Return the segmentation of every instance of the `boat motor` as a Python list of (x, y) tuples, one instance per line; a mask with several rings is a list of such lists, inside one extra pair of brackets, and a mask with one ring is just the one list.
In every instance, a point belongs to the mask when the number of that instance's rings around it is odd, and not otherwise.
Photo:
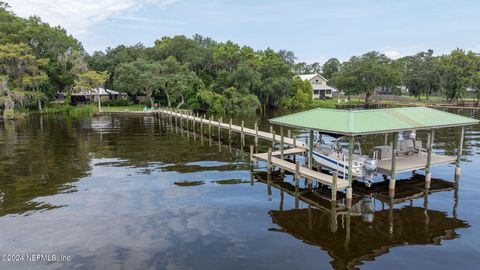
[(373, 181), (373, 177), (375, 173), (377, 168), (378, 162), (376, 159), (366, 158), (363, 163), (363, 181), (367, 187), (370, 187), (372, 185)]
[(416, 138), (416, 131), (415, 130), (411, 130), (409, 134), (409, 138), (413, 140), (417, 139)]

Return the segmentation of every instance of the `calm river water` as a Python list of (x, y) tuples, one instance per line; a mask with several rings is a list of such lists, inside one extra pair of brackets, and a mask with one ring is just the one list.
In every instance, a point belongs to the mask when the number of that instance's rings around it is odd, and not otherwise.
[[(177, 130), (153, 117), (115, 115), (90, 118), (69, 118), (51, 115), (42, 117), (36, 116), (14, 122), (0, 123), (0, 269), (331, 269), (407, 269), (474, 269), (480, 265), (480, 153), (480, 126), (467, 128), (462, 173), (458, 190), (450, 188), (395, 205), (391, 208), (375, 198), (375, 212), (370, 223), (361, 216), (337, 215), (338, 228), (333, 232), (329, 226), (332, 220), (331, 215), (301, 201), (296, 209), (294, 197), (275, 188), (269, 196), (266, 185), (259, 181), (252, 186), (247, 147), (243, 150), (239, 145), (239, 136), (235, 134), (230, 145), (226, 132), (220, 142)], [(436, 132), (436, 152), (454, 154), (457, 140), (455, 128)], [(453, 182), (454, 166), (449, 165), (433, 168), (433, 178)], [(262, 123), (261, 129), (268, 130), (266, 116), (235, 117), (237, 124), (242, 117), (250, 127), (256, 119)], [(479, 118), (479, 113), (465, 110), (452, 112)], [(383, 141), (383, 137), (364, 139), (367, 145), (374, 140)], [(399, 179), (410, 179), (411, 173), (399, 174)], [(69, 260), (62, 262), (53, 262), (52, 256)], [(43, 255), (33, 263), (31, 254)], [(266, 170), (261, 162), (255, 170)], [(263, 142), (260, 150), (265, 150), (269, 143)], [(298, 130), (298, 139), (306, 135)], [(8, 259), (16, 259), (20, 262), (4, 262)], [(247, 137), (247, 145), (253, 142)]]

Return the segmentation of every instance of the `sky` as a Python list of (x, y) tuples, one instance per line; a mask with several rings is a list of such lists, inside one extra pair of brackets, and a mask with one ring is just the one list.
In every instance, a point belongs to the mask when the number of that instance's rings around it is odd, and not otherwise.
[(221, 41), (231, 40), (237, 43), (259, 49), (271, 48), (275, 50), (283, 49), (293, 51), (299, 61), (323, 63), (330, 58), (335, 57), (343, 61), (354, 55), (359, 55), (372, 50), (377, 50), (392, 58), (397, 58), (431, 48), (438, 54), (447, 53), (456, 48), (480, 52), (480, 0), (458, 0), (454, 1), (440, 0), (324, 0), (206, 0), (21, 0), (2, 0), (9, 3), (14, 13), (22, 17), (37, 15), (52, 25), (60, 25), (82, 42), (87, 52), (91, 53), (96, 50), (102, 50), (122, 44), (133, 45), (139, 42), (151, 47), (154, 41), (164, 36), (184, 35), (189, 37), (196, 33)]

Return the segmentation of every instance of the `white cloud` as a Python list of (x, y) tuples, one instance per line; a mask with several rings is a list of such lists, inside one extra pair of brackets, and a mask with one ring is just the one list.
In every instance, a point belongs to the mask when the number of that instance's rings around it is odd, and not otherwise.
[(402, 54), (398, 51), (392, 50), (388, 50), (383, 52), (386, 56), (390, 58), (395, 59), (399, 58), (401, 55)]
[(90, 28), (107, 19), (124, 13), (128, 13), (137, 10), (146, 4), (155, 4), (161, 6), (169, 4), (176, 0), (83, 0), (79, 1), (65, 0), (10, 0), (8, 1), (14, 13), (22, 17), (28, 17), (33, 15), (37, 15), (41, 17), (43, 21), (50, 23), (52, 25), (60, 25), (66, 29), (70, 33), (76, 36), (83, 36), (87, 34)]

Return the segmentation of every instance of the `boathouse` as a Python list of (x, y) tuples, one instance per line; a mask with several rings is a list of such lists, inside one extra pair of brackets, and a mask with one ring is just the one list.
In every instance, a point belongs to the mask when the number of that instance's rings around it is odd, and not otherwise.
[[(428, 190), (431, 180), (431, 166), (455, 163), (455, 175), (460, 175), (460, 163), (463, 146), (464, 130), (466, 126), (478, 124), (479, 120), (443, 111), (425, 107), (407, 107), (403, 108), (379, 109), (373, 110), (351, 110), (315, 109), (270, 119), (270, 123), (286, 127), (309, 130), (308, 148), (308, 162), (310, 169), (313, 162), (312, 156), (314, 132), (340, 135), (348, 138), (349, 145), (348, 156), (348, 176), (347, 201), (352, 198), (352, 159), (354, 152), (354, 143), (360, 136), (375, 135), (373, 136), (385, 135), (385, 145), (388, 145), (388, 137), (390, 137), (390, 145), (392, 150), (389, 158), (380, 158), (377, 171), (382, 174), (390, 176), (389, 189), (394, 197), (395, 191), (396, 173), (419, 170), (425, 170), (425, 185)], [(399, 158), (397, 147), (398, 133), (413, 130), (426, 130), (428, 134), (427, 150), (425, 155), (415, 155)], [(442, 128), (458, 128), (457, 147), (457, 155), (453, 157), (449, 156), (437, 155), (432, 152), (434, 142), (435, 130)]]

